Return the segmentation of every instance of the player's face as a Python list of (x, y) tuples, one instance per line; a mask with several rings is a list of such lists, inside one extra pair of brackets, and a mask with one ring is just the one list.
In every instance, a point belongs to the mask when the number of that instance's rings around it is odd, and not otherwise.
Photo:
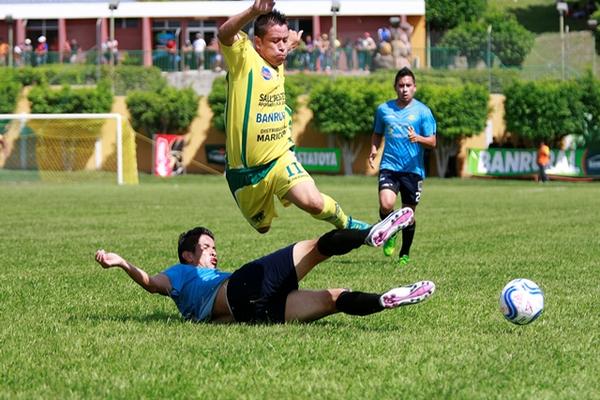
[(399, 105), (404, 106), (411, 102), (413, 98), (416, 91), (416, 87), (413, 80), (411, 76), (402, 76), (398, 81), (395, 86), (396, 91)]
[(288, 51), (288, 45), (287, 45), (289, 34), (289, 30), (287, 25), (271, 25), (263, 37), (255, 37), (255, 48), (261, 57), (274, 67), (280, 66), (286, 59)]
[(216, 247), (213, 239), (206, 235), (201, 235), (195, 248), (193, 253), (192, 260), (192, 264), (199, 266), (210, 268), (216, 268), (218, 260), (217, 255)]

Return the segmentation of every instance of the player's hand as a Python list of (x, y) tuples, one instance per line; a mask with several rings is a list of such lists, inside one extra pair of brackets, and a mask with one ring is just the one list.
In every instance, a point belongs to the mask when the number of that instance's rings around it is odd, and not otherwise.
[(289, 30), (288, 42), (287, 43), (288, 48), (288, 52), (290, 52), (297, 48), (300, 43), (303, 30), (301, 30), (297, 32), (293, 30)]
[(408, 137), (411, 143), (418, 143), (419, 141), (419, 135), (416, 134), (416, 132), (412, 126), (409, 126), (408, 129)]
[(122, 257), (115, 253), (108, 253), (101, 249), (96, 252), (95, 256), (95, 260), (104, 268), (109, 268), (119, 266), (126, 264), (125, 260)]
[(272, 11), (275, 5), (275, 1), (271, 0), (255, 0), (253, 5), (252, 8), (254, 12), (260, 15), (266, 14)]

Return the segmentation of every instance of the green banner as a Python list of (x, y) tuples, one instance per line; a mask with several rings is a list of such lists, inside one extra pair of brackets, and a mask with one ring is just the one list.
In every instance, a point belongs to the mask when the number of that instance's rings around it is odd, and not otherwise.
[(341, 151), (337, 148), (318, 148), (296, 147), (295, 152), (297, 158), (306, 170), (310, 172), (318, 172), (339, 173), (341, 166)]
[[(489, 149), (468, 149), (467, 171), (472, 175), (499, 176), (514, 176), (535, 174), (539, 171), (536, 161), (537, 149), (515, 149), (491, 148)], [(551, 163), (550, 167), (546, 169), (547, 173), (553, 175), (577, 177), (587, 176), (585, 159), (588, 151), (581, 149), (572, 149), (570, 150), (551, 150)]]

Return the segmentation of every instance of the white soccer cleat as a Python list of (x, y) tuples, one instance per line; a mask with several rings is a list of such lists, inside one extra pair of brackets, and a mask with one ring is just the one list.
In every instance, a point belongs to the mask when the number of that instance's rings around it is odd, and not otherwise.
[(365, 241), (369, 246), (378, 247), (383, 244), (397, 232), (407, 227), (412, 223), (414, 214), (413, 209), (406, 207), (401, 209), (394, 211), (383, 220), (372, 226), (372, 227)]
[(385, 308), (395, 308), (400, 306), (416, 304), (423, 301), (432, 295), (435, 290), (435, 284), (430, 281), (422, 281), (410, 285), (392, 289), (385, 293), (380, 298), (380, 304)]

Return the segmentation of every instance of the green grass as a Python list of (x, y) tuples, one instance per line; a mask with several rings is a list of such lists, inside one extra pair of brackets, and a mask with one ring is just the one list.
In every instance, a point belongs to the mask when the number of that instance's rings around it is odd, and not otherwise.
[[(92, 261), (98, 247), (117, 252), (154, 274), (176, 261), (176, 234), (200, 223), (215, 231), (222, 269), (231, 270), (249, 260), (294, 241), (317, 236), (330, 228), (294, 208), (281, 209), (271, 232), (263, 236), (253, 232), (238, 211), (222, 177), (188, 176), (171, 180), (143, 179), (142, 185), (126, 187), (93, 184), (57, 185), (0, 181), (0, 359), (0, 398), (20, 399), (45, 398), (249, 398), (438, 399), (531, 399), (600, 398), (600, 321), (597, 302), (600, 297), (600, 225), (598, 183), (551, 183), (544, 186), (524, 181), (460, 180), (427, 179), (422, 203), (417, 210), (418, 228), (411, 255), (412, 265), (401, 270), (379, 250), (366, 247), (318, 266), (302, 283), (303, 288), (346, 287), (369, 291), (382, 291), (396, 285), (426, 278), (437, 282), (437, 294), (423, 304), (361, 318), (338, 315), (310, 324), (279, 326), (223, 326), (183, 322), (170, 299), (145, 293), (120, 270), (103, 270)], [(498, 296), (504, 284), (517, 276), (535, 280), (546, 293), (546, 311), (530, 326), (515, 326), (505, 321), (498, 310)], [(377, 219), (376, 177), (316, 177), (320, 188), (340, 201), (344, 208), (360, 219)]]

